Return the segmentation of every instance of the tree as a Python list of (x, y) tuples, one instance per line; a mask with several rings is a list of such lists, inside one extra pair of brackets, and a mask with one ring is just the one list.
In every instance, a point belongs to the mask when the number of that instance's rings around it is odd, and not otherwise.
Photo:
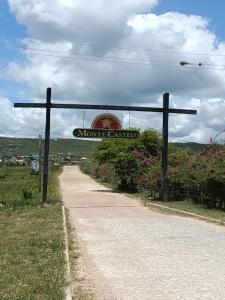
[(147, 166), (144, 162), (142, 169), (140, 169), (140, 161), (145, 162), (146, 159), (150, 159), (159, 155), (161, 144), (161, 140), (159, 135), (156, 131), (150, 130), (146, 130), (141, 133), (139, 138), (134, 140), (128, 139), (118, 139), (114, 140), (104, 139), (95, 149), (93, 155), (93, 159), (99, 163), (99, 164), (108, 163), (113, 165), (118, 182), (119, 188), (134, 191), (137, 189), (137, 176), (139, 176)]

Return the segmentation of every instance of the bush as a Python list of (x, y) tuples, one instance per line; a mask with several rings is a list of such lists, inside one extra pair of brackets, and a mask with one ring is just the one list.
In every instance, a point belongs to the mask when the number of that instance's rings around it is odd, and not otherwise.
[[(161, 176), (161, 139), (155, 131), (149, 130), (141, 133), (140, 137), (135, 140), (124, 139), (110, 140), (103, 140), (96, 148), (92, 156), (92, 160), (87, 162), (82, 166), (83, 170), (105, 181), (117, 184), (119, 189), (131, 192), (141, 191), (155, 198), (159, 196)], [(210, 144), (201, 151), (193, 153), (187, 149), (175, 149), (170, 146), (169, 151), (168, 184), (171, 192), (171, 199), (176, 200), (193, 199), (195, 203), (201, 203), (209, 208), (215, 207), (225, 210), (225, 146), (221, 145)]]
[[(122, 139), (111, 140), (107, 139), (103, 140), (96, 148), (92, 157), (91, 168), (89, 165), (89, 172), (93, 175), (99, 177), (110, 182), (116, 182), (119, 189), (134, 192), (138, 190), (138, 179), (145, 171), (148, 161), (159, 155), (161, 141), (158, 133), (152, 130), (148, 130), (141, 133), (140, 137), (136, 140)], [(90, 161), (86, 166), (82, 167), (84, 171)]]

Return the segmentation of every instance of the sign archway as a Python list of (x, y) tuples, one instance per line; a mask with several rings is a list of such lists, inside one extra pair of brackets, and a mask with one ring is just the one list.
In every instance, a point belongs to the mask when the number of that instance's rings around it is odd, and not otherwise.
[[(169, 108), (169, 93), (163, 94), (163, 107), (153, 107), (131, 106), (102, 105), (84, 104), (67, 104), (51, 103), (51, 88), (47, 88), (46, 99), (46, 103), (14, 103), (14, 107), (25, 108), (45, 108), (46, 112), (45, 136), (44, 157), (43, 180), (43, 187), (42, 204), (48, 203), (48, 187), (49, 165), (49, 155), (50, 133), (50, 123), (51, 109), (76, 109), (105, 110), (124, 111), (157, 112), (163, 114), (162, 147), (162, 157), (161, 180), (161, 200), (167, 201), (168, 197), (167, 175), (168, 165), (168, 122), (170, 113), (196, 115), (198, 110), (180, 109)], [(100, 132), (104, 132), (104, 129), (99, 129)]]

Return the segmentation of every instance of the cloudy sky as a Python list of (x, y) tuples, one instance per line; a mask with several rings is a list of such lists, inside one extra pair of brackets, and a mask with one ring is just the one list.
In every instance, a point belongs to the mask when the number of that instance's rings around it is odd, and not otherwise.
[[(34, 137), (44, 133), (44, 111), (35, 109), (13, 109), (13, 102), (45, 102), (46, 87), (52, 87), (53, 101), (63, 103), (108, 104), (162, 106), (162, 93), (170, 92), (170, 107), (198, 109), (198, 116), (171, 115), (169, 128), (170, 140), (205, 142), (225, 129), (225, 35), (223, 14), (225, 6), (222, 0), (106, 0), (0, 0), (0, 136)], [(72, 132), (75, 127), (83, 127), (83, 111), (67, 111), (53, 110), (52, 115), (52, 137), (63, 137), (72, 138)], [(162, 118), (161, 114), (145, 113), (134, 113), (118, 112), (124, 127), (153, 128), (160, 131), (162, 126)], [(103, 111), (85, 111), (85, 127), (89, 127), (94, 116)], [(179, 64), (183, 61), (189, 63), (183, 67)]]

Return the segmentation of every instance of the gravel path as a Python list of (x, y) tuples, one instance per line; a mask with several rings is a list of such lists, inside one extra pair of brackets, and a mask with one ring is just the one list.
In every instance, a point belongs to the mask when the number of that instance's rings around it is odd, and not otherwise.
[(156, 300), (160, 299), (167, 300), (186, 299), (190, 300), (197, 299), (205, 299), (225, 300), (225, 228), (193, 219), (170, 215), (165, 215), (154, 212), (144, 207), (137, 201), (120, 194), (112, 192), (80, 172), (78, 167), (64, 167), (64, 171), (60, 177), (60, 182), (64, 204), (69, 210), (71, 221), (75, 227), (78, 240), (89, 277), (93, 283), (96, 298), (109, 300), (114, 299)]

